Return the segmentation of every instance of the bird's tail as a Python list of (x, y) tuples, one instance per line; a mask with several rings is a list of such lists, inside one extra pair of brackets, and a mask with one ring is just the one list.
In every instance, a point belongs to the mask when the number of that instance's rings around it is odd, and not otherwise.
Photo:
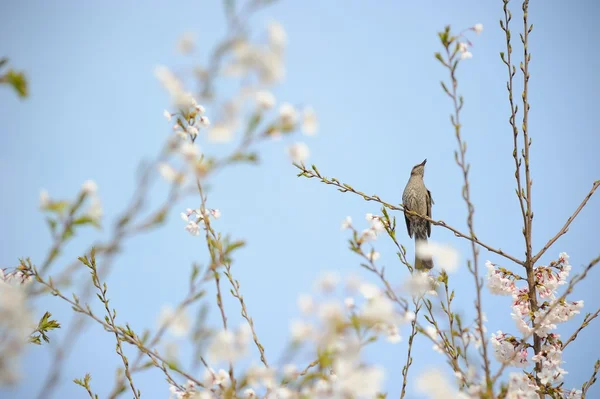
[(419, 257), (416, 253), (416, 249), (419, 243), (427, 243), (427, 237), (424, 233), (422, 236), (415, 234), (415, 263), (414, 263), (416, 270), (420, 270), (425, 271), (432, 269), (434, 266), (433, 262), (431, 258)]

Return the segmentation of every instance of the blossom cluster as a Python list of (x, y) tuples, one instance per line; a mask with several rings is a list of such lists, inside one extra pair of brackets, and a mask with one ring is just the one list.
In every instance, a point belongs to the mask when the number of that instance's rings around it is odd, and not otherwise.
[[(279, 367), (267, 367), (263, 364), (251, 364), (240, 377), (236, 375), (238, 395), (244, 398), (292, 398), (311, 397), (320, 398), (343, 397), (374, 397), (383, 389), (384, 371), (380, 366), (366, 364), (362, 358), (362, 352), (366, 344), (384, 336), (389, 343), (401, 342), (400, 327), (414, 320), (415, 314), (409, 311), (402, 311), (378, 287), (355, 276), (349, 276), (343, 285), (344, 299), (340, 300), (332, 297), (340, 286), (341, 278), (336, 272), (324, 273), (315, 283), (315, 295), (304, 294), (298, 297), (298, 305), (302, 318), (290, 322), (291, 346), (299, 349), (305, 347), (322, 363), (331, 365), (327, 368), (313, 369), (309, 366), (299, 367), (292, 362)], [(206, 351), (207, 360), (210, 365), (239, 365), (248, 352), (249, 347), (252, 343), (252, 332), (247, 323), (234, 330), (222, 330), (215, 333)], [(205, 387), (199, 387), (190, 381), (179, 387), (171, 386), (171, 394), (173, 399), (196, 398), (217, 398), (232, 387), (230, 373), (224, 368), (214, 368), (208, 367), (201, 382)]]
[(32, 320), (32, 315), (27, 303), (27, 294), (24, 287), (32, 281), (31, 277), (17, 268), (9, 272), (5, 269), (0, 269), (0, 382), (0, 386), (7, 384), (12, 384), (18, 380), (19, 360), (27, 344), (29, 335), (35, 327)]
[[(48, 212), (55, 213), (62, 219), (68, 207), (73, 206), (78, 209), (86, 199), (90, 199), (87, 209), (76, 218), (73, 219), (75, 224), (80, 225), (88, 223), (98, 226), (103, 215), (103, 209), (101, 201), (98, 195), (98, 184), (93, 180), (86, 180), (81, 187), (78, 200), (73, 203), (63, 200), (52, 199), (47, 190), (41, 190), (39, 197), (39, 205), (41, 210)], [(56, 227), (56, 221), (53, 219), (48, 219), (51, 227)]]
[(200, 228), (199, 224), (204, 221), (204, 219), (210, 216), (216, 219), (220, 218), (221, 214), (220, 210), (216, 209), (193, 209), (187, 208), (186, 211), (180, 214), (181, 218), (187, 223), (185, 228), (191, 235), (198, 236), (200, 232)]
[[(201, 94), (203, 100), (209, 101), (213, 98), (210, 92), (214, 79), (218, 76), (239, 80), (242, 84), (239, 91), (214, 108), (215, 122), (211, 124), (204, 114), (204, 107), (197, 104), (193, 95), (184, 89), (184, 82), (166, 67), (160, 66), (156, 68), (155, 75), (170, 95), (173, 103), (180, 112), (173, 113), (165, 110), (164, 115), (169, 121), (175, 117), (174, 131), (182, 137), (191, 137), (194, 141), (201, 129), (206, 128), (208, 140), (214, 142), (227, 142), (232, 140), (236, 131), (245, 127), (247, 136), (265, 117), (267, 112), (277, 105), (276, 97), (267, 89), (282, 80), (285, 75), (285, 52), (287, 45), (287, 33), (281, 24), (273, 21), (267, 25), (266, 41), (254, 41), (249, 37), (238, 36), (221, 49), (222, 64), (219, 68), (196, 66), (195, 75), (205, 87)], [(278, 108), (276, 117), (265, 129), (263, 135), (275, 139), (280, 139), (282, 135), (300, 128), (305, 135), (312, 136), (318, 131), (318, 119), (312, 106), (304, 106), (302, 110), (287, 102), (282, 102)], [(293, 162), (303, 162), (310, 156), (310, 150), (304, 142), (294, 142), (284, 149)], [(194, 48), (194, 36), (185, 33), (181, 38), (178, 48), (181, 53), (190, 53)], [(248, 99), (254, 109), (248, 125), (244, 127), (241, 114), (245, 108)]]
[[(517, 287), (516, 282), (525, 279), (487, 261), (487, 286), (493, 294), (512, 296), (512, 316), (525, 339), (520, 339), (507, 333), (499, 331), (491, 336), (491, 342), (496, 357), (500, 362), (517, 367), (527, 367), (529, 363), (527, 338), (534, 334), (542, 340), (541, 352), (533, 354), (530, 360), (541, 365), (541, 369), (537, 374), (540, 383), (546, 386), (555, 388), (566, 397), (573, 398), (582, 392), (575, 390), (568, 392), (562, 390), (561, 385), (567, 372), (562, 368), (562, 347), (559, 334), (553, 332), (559, 323), (563, 323), (580, 313), (584, 301), (569, 302), (562, 297), (557, 297), (557, 289), (566, 283), (570, 271), (569, 256), (565, 253), (561, 253), (557, 261), (553, 261), (547, 266), (538, 266), (534, 268), (536, 291), (539, 297), (537, 310), (532, 312), (529, 287)], [(509, 397), (528, 398), (538, 397), (538, 387), (528, 374), (512, 373), (508, 384)]]

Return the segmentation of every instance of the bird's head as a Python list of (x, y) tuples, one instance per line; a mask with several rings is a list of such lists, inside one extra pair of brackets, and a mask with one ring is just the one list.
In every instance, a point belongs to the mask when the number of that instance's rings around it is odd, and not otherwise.
[(422, 163), (418, 164), (413, 167), (411, 172), (411, 176), (419, 176), (423, 177), (424, 175), (425, 163), (426, 165), (427, 159), (425, 159)]

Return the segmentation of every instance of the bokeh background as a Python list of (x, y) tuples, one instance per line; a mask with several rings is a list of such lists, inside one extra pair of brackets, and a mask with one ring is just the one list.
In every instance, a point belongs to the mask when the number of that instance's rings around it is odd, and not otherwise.
[[(398, 204), (411, 167), (427, 157), (426, 183), (435, 198), (434, 216), (466, 232), (466, 208), (461, 199), (461, 176), (452, 156), (456, 145), (448, 117), (452, 106), (438, 84), (447, 74), (432, 54), (441, 49), (436, 33), (449, 23), (457, 31), (482, 22), (485, 30), (479, 37), (471, 33), (473, 58), (461, 64), (458, 82), (466, 103), (462, 117), (464, 137), (468, 142), (477, 237), (519, 257), (524, 251), (513, 173), (512, 142), (505, 84), (507, 72), (498, 55), (505, 45), (498, 21), (502, 16), (502, 1), (414, 2), (381, 1), (376, 3), (352, 0), (321, 2), (280, 1), (251, 19), (252, 34), (262, 35), (268, 22), (278, 20), (287, 30), (286, 79), (273, 90), (278, 99), (315, 107), (321, 128), (317, 136), (301, 138), (311, 147), (310, 161), (323, 173)], [(10, 57), (12, 66), (25, 70), (30, 81), (30, 96), (22, 102), (9, 88), (0, 89), (0, 184), (3, 194), (0, 198), (0, 267), (15, 267), (18, 258), (28, 256), (41, 263), (51, 242), (38, 202), (40, 189), (47, 189), (53, 197), (72, 198), (86, 178), (97, 181), (105, 212), (105, 228), (99, 232), (88, 229), (69, 245), (58, 264), (68, 264), (95, 239), (108, 236), (112, 223), (132, 193), (136, 165), (155, 154), (171, 131), (161, 112), (169, 106), (169, 98), (152, 73), (159, 63), (177, 69), (205, 63), (211, 47), (226, 34), (220, 1), (134, 2), (101, 3), (25, 1), (0, 3), (0, 55)], [(365, 212), (380, 213), (377, 206), (314, 181), (298, 178), (284, 150), (288, 140), (261, 145), (261, 165), (231, 167), (214, 178), (208, 204), (223, 211), (215, 228), (247, 240), (248, 246), (237, 253), (233, 269), (269, 358), (275, 359), (287, 342), (289, 320), (298, 315), (296, 300), (300, 293), (309, 292), (323, 269), (374, 280), (347, 249), (348, 232), (339, 231), (343, 217), (352, 216), (358, 228), (366, 227)], [(593, 0), (531, 5), (530, 18), (535, 27), (531, 35), (530, 128), (534, 211), (533, 248), (538, 249), (562, 226), (600, 175), (599, 146), (600, 59), (597, 51), (599, 6)], [(136, 331), (155, 326), (160, 307), (181, 300), (192, 261), (207, 262), (205, 243), (185, 231), (177, 209), (198, 206), (198, 197), (190, 197), (173, 211), (163, 229), (127, 241), (108, 281), (109, 296), (121, 323), (129, 322)], [(82, 338), (72, 342), (72, 353), (53, 397), (83, 397), (88, 394), (70, 381), (91, 372), (93, 389), (103, 398), (113, 386), (115, 368), (121, 364), (114, 351), (114, 337), (90, 322)], [(593, 198), (567, 233), (541, 260), (545, 264), (563, 251), (570, 253), (575, 272), (598, 254), (599, 198)], [(597, 348), (598, 324), (592, 324), (566, 352), (567, 387), (579, 387), (587, 380), (600, 353)], [(23, 358), (21, 384), (0, 391), (1, 397), (37, 397), (52, 362), (46, 345), (29, 347)], [(470, 247), (442, 228), (434, 228), (431, 237), (460, 249), (463, 266), (450, 280), (457, 293), (456, 305), (467, 318), (473, 316), (474, 284), (463, 263)], [(390, 398), (399, 394), (407, 340), (397, 345), (378, 343), (368, 353), (368, 359), (386, 365)], [(484, 296), (488, 331), (517, 331), (510, 317), (509, 298)], [(444, 360), (425, 339), (416, 339), (412, 377)], [(384, 238), (375, 243), (391, 281), (399, 284), (408, 274)], [(164, 398), (170, 394), (161, 374), (155, 371), (134, 377), (146, 398)], [(585, 311), (597, 310), (597, 273), (592, 273), (572, 298), (585, 300)], [(66, 326), (71, 316), (70, 307), (54, 297), (37, 301), (38, 316), (47, 308)], [(185, 32), (196, 32), (198, 50), (190, 57), (176, 52), (176, 42)], [(203, 151), (220, 155), (232, 149), (236, 141), (222, 145), (200, 139)], [(210, 323), (217, 326), (220, 319), (209, 287)], [(228, 297), (226, 303), (234, 325), (239, 321), (237, 303)], [(520, 4), (514, 4), (513, 29), (522, 29)], [(494, 254), (481, 251), (482, 268), (486, 259), (512, 267)], [(50, 334), (54, 344), (64, 341), (63, 329)], [(155, 191), (159, 203), (168, 189), (166, 184)], [(576, 321), (560, 329), (567, 336), (577, 326)], [(413, 249), (401, 226), (401, 242)], [(515, 52), (521, 51), (515, 31)], [(410, 387), (409, 397), (421, 397)], [(182, 344), (180, 355), (190, 356)], [(596, 386), (589, 397), (600, 395)], [(298, 364), (312, 360), (304, 355)]]

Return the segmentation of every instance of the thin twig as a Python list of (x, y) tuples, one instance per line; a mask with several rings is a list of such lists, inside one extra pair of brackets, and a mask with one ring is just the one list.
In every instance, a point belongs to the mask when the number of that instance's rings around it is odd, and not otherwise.
[(506, 59), (504, 53), (501, 53), (501, 58), (508, 70), (508, 75), (507, 88), (511, 114), (509, 120), (513, 133), (513, 156), (515, 163), (515, 177), (517, 185), (516, 193), (519, 201), (523, 222), (523, 233), (525, 236), (527, 229), (527, 215), (524, 202), (525, 194), (522, 187), (520, 171), (521, 161), (519, 157), (519, 151), (518, 140), (519, 130), (516, 121), (516, 117), (518, 110), (518, 105), (514, 104), (513, 93), (513, 78), (516, 73), (516, 69), (511, 60), (512, 51), (511, 38), (511, 33), (509, 28), (509, 24), (512, 18), (512, 15), (508, 7), (510, 0), (504, 0), (504, 5), (503, 9), (504, 13), (504, 22), (501, 21), (501, 29), (505, 32), (507, 53)]
[(97, 272), (95, 256), (95, 251), (92, 250), (90, 258), (80, 258), (83, 263), (90, 268), (93, 284), (97, 288), (99, 293), (98, 296), (101, 301), (104, 305), (107, 315), (105, 318), (106, 323), (112, 327), (116, 340), (116, 351), (122, 360), (124, 367), (124, 373), (128, 381), (133, 394), (136, 399), (140, 399), (140, 391), (136, 389), (131, 374), (128, 360), (123, 351), (121, 341), (115, 321), (116, 315), (116, 311), (109, 308), (109, 301), (106, 295), (107, 291), (107, 287), (106, 283), (102, 284), (99, 279)]
[[(170, 376), (165, 367), (158, 365), (158, 362), (165, 364), (169, 363), (155, 350), (152, 350), (143, 345), (140, 339), (131, 330), (118, 327), (114, 327), (104, 321), (99, 317), (94, 314), (89, 306), (83, 307), (78, 297), (74, 296), (74, 299), (68, 298), (52, 284), (52, 280), (48, 281), (44, 280), (37, 270), (33, 269), (31, 272), (37, 282), (49, 288), (53, 296), (58, 297), (70, 304), (74, 311), (87, 316), (95, 321), (102, 326), (107, 331), (115, 333), (124, 341), (137, 347), (142, 352), (146, 354), (165, 373), (171, 384), (181, 388)], [(206, 387), (203, 383), (191, 375), (182, 370), (174, 369), (175, 372), (192, 381), (199, 386)]]
[[(302, 171), (298, 176), (303, 176), (309, 178), (317, 178), (322, 182), (328, 185), (337, 186), (339, 191), (352, 193), (362, 197), (365, 201), (373, 201), (379, 203), (388, 209), (396, 211), (404, 211), (403, 205), (393, 205), (381, 199), (376, 195), (368, 195), (355, 189), (349, 185), (341, 182), (335, 178), (329, 179), (319, 173), (313, 165), (313, 170), (309, 169), (304, 165), (294, 163), (295, 166)], [(482, 242), (475, 236), (471, 236), (461, 232), (454, 228), (448, 225), (443, 220), (435, 220), (410, 210), (406, 210), (407, 214), (419, 217), (430, 222), (431, 224), (443, 227), (453, 232), (457, 236), (469, 240), (486, 249), (512, 261), (522, 266), (524, 262), (504, 252), (500, 249), (496, 249)]]
[[(467, 218), (467, 224), (469, 231), (470, 237), (476, 237), (474, 229), (474, 215), (475, 209), (470, 196), (470, 189), (469, 176), (470, 164), (467, 163), (466, 158), (467, 144), (462, 138), (461, 133), (460, 112), (464, 104), (462, 96), (459, 97), (457, 90), (458, 85), (458, 81), (456, 77), (456, 71), (458, 64), (457, 55), (459, 50), (457, 44), (452, 52), (451, 48), (452, 42), (448, 41), (444, 43), (446, 53), (447, 67), (450, 73), (450, 77), (452, 84), (451, 98), (453, 102), (454, 112), (451, 116), (451, 121), (453, 126), (459, 149), (460, 150), (454, 152), (456, 164), (460, 167), (463, 177), (463, 184), (462, 195), (466, 205), (468, 213)], [(492, 394), (490, 362), (487, 350), (487, 340), (483, 326), (482, 291), (483, 283), (479, 276), (479, 266), (478, 261), (479, 249), (476, 245), (475, 241), (471, 240), (471, 247), (473, 258), (473, 263), (468, 262), (469, 269), (473, 276), (476, 289), (476, 296), (475, 305), (477, 313), (476, 323), (481, 342), (481, 353), (485, 375), (486, 385), (488, 394)], [(452, 344), (455, 349), (453, 332), (451, 329), (452, 340)]]
[(588, 381), (582, 385), (582, 399), (586, 399), (587, 392), (590, 388), (596, 381), (596, 377), (600, 369), (600, 360), (597, 360), (595, 363), (593, 372)]
[(414, 314), (414, 318), (411, 322), (411, 332), (409, 336), (408, 342), (407, 355), (406, 362), (402, 370), (402, 374), (403, 378), (402, 387), (400, 398), (403, 399), (406, 394), (406, 388), (408, 380), (408, 373), (409, 369), (412, 364), (413, 359), (411, 355), (413, 346), (413, 342), (418, 332), (417, 327), (417, 317), (422, 305), (420, 304), (421, 298), (417, 298), (415, 301), (413, 297), (413, 301), (415, 306)]
[(592, 187), (589, 193), (585, 197), (581, 203), (571, 216), (568, 219), (565, 224), (557, 234), (549, 240), (539, 252), (538, 254), (533, 257), (532, 261), (533, 263), (537, 262), (542, 255), (563, 235), (567, 232), (570, 225), (586, 205), (589, 200), (593, 195), (600, 185), (600, 180), (594, 182)]
[(584, 328), (588, 326), (590, 322), (596, 318), (600, 313), (600, 308), (599, 308), (592, 314), (588, 313), (584, 318), (583, 322), (582, 323), (576, 330), (562, 345), (563, 352), (565, 348), (572, 342), (576, 339), (578, 335)]

